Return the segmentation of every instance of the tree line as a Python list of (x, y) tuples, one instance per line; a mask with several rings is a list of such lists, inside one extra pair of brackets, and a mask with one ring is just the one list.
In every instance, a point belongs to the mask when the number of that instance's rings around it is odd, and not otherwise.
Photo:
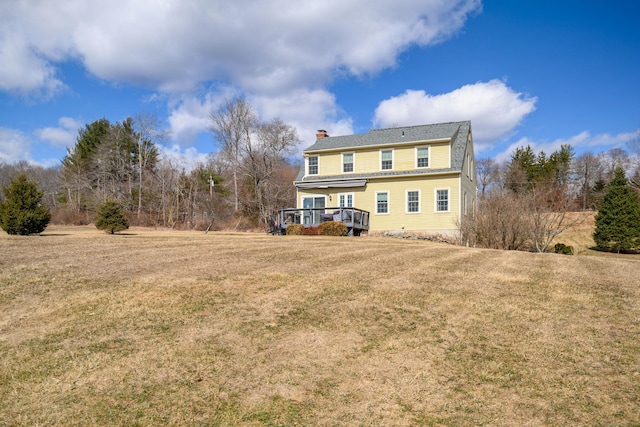
[[(95, 221), (99, 209), (108, 201), (118, 203), (132, 225), (195, 229), (249, 229), (265, 226), (278, 209), (295, 206), (295, 189), (292, 184), (301, 166), (299, 162), (290, 158), (299, 142), (295, 129), (278, 118), (268, 121), (262, 120), (243, 97), (229, 100), (217, 111), (211, 113), (212, 152), (206, 161), (188, 169), (172, 158), (163, 156), (157, 146), (167, 137), (154, 115), (142, 114), (113, 123), (106, 119), (99, 119), (79, 130), (75, 145), (69, 148), (59, 167), (45, 168), (22, 162), (8, 164), (0, 161), (0, 204), (8, 196), (2, 192), (17, 175), (23, 174), (36, 183), (43, 205), (52, 212), (52, 222), (63, 224), (87, 224)], [(459, 220), (463, 243), (476, 246), (514, 250), (523, 249), (546, 251), (554, 238), (573, 225), (576, 217), (568, 214), (573, 211), (598, 210), (613, 181), (619, 186), (624, 181), (634, 195), (640, 193), (640, 136), (627, 144), (627, 149), (617, 148), (598, 154), (588, 152), (576, 156), (571, 145), (564, 145), (550, 154), (535, 152), (529, 145), (515, 149), (508, 161), (500, 163), (488, 157), (476, 160), (478, 203)]]
[[(542, 252), (547, 251), (555, 238), (579, 221), (580, 217), (570, 214), (575, 211), (600, 210), (607, 193), (611, 192), (613, 186), (621, 186), (623, 181), (628, 188), (627, 199), (637, 198), (640, 193), (640, 138), (628, 142), (628, 151), (621, 148), (616, 148), (597, 154), (586, 152), (577, 157), (571, 145), (563, 145), (548, 156), (543, 150), (537, 153), (529, 146), (516, 148), (507, 162), (500, 163), (488, 157), (476, 160), (478, 191), (477, 206), (465, 214), (459, 222), (464, 243), (475, 246), (512, 250), (528, 249)], [(628, 229), (632, 235), (634, 227), (640, 231), (640, 211), (631, 215), (637, 222)], [(605, 249), (609, 246), (602, 237), (596, 244)], [(600, 226), (598, 221), (601, 216), (596, 218), (596, 226)], [(619, 203), (628, 203), (628, 199)]]
[[(42, 192), (42, 203), (53, 213), (52, 222), (64, 224), (87, 224), (94, 221), (99, 207), (108, 200), (118, 202), (133, 225), (194, 229), (229, 228), (249, 229), (263, 226), (278, 209), (295, 206), (295, 190), (292, 183), (300, 167), (296, 161), (289, 158), (299, 141), (295, 129), (279, 119), (262, 121), (244, 98), (236, 98), (226, 102), (222, 109), (211, 114), (212, 152), (206, 161), (188, 169), (173, 158), (162, 155), (158, 147), (167, 137), (154, 115), (141, 114), (120, 122), (111, 122), (105, 118), (97, 120), (80, 129), (74, 146), (70, 148), (58, 167), (45, 168), (24, 162), (10, 164), (0, 161), (0, 189), (7, 187), (12, 178), (22, 173), (38, 184)], [(0, 192), (0, 202), (6, 197)]]

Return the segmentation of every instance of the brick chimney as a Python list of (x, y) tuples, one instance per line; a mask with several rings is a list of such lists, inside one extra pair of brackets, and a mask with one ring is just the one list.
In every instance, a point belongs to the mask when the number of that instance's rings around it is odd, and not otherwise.
[(326, 130), (318, 130), (316, 136), (317, 139), (329, 137), (329, 135)]

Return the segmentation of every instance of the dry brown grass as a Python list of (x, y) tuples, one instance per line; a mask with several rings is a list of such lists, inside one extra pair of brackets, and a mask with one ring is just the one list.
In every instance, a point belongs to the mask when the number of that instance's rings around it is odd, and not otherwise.
[(22, 237), (0, 236), (0, 425), (406, 425), (637, 425), (640, 415), (640, 257), (567, 256), (461, 248), (431, 242), (376, 238), (347, 238), (134, 230), (112, 237), (89, 227), (50, 227), (42, 236)]

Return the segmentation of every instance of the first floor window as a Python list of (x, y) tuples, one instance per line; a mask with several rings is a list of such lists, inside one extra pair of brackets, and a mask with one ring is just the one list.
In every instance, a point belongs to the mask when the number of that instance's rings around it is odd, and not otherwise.
[(388, 193), (386, 192), (378, 192), (380, 193), (376, 193), (376, 213), (380, 214), (383, 213), (388, 213)]
[(354, 170), (354, 154), (352, 153), (347, 153), (343, 154), (343, 173), (347, 173), (355, 171)]
[(311, 175), (316, 175), (319, 173), (318, 168), (318, 156), (310, 156), (308, 159), (308, 174)]
[(436, 212), (445, 212), (449, 211), (449, 189), (437, 189), (436, 192)]
[(339, 207), (344, 208), (349, 208), (353, 207), (353, 193), (341, 193), (343, 194), (339, 194)]
[(407, 191), (407, 212), (410, 213), (415, 213), (420, 212), (419, 205), (419, 191)]

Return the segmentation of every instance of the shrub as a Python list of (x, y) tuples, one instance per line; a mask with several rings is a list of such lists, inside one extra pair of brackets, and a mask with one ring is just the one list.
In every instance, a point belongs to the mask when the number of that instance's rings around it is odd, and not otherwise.
[(318, 227), (304, 227), (302, 231), (302, 234), (305, 235), (320, 235)]
[(107, 231), (107, 233), (114, 234), (114, 232), (125, 230), (129, 228), (129, 223), (119, 203), (114, 200), (106, 200), (99, 208), (95, 224), (96, 228)]
[(303, 234), (304, 226), (300, 224), (290, 224), (286, 229), (286, 235), (301, 235)]
[(327, 222), (321, 223), (318, 227), (319, 234), (327, 236), (348, 236), (348, 228), (344, 223), (340, 222), (329, 221)]
[(44, 192), (38, 190), (36, 183), (29, 180), (25, 174), (21, 173), (15, 179), (10, 181), (9, 185), (2, 190), (5, 198), (4, 202), (0, 203), (0, 226), (7, 234), (14, 235), (25, 235), (41, 233), (47, 226), (51, 218), (51, 214), (46, 207), (42, 205), (41, 201)]
[(564, 243), (556, 243), (554, 247), (554, 252), (559, 254), (570, 255), (574, 255), (574, 250), (573, 246), (562, 244)]
[(627, 252), (640, 250), (640, 198), (634, 189), (630, 186), (623, 169), (619, 167), (614, 172), (614, 177), (607, 187), (607, 191), (598, 207), (598, 212), (595, 217), (595, 223), (596, 227), (593, 237), (599, 249), (617, 252)]

